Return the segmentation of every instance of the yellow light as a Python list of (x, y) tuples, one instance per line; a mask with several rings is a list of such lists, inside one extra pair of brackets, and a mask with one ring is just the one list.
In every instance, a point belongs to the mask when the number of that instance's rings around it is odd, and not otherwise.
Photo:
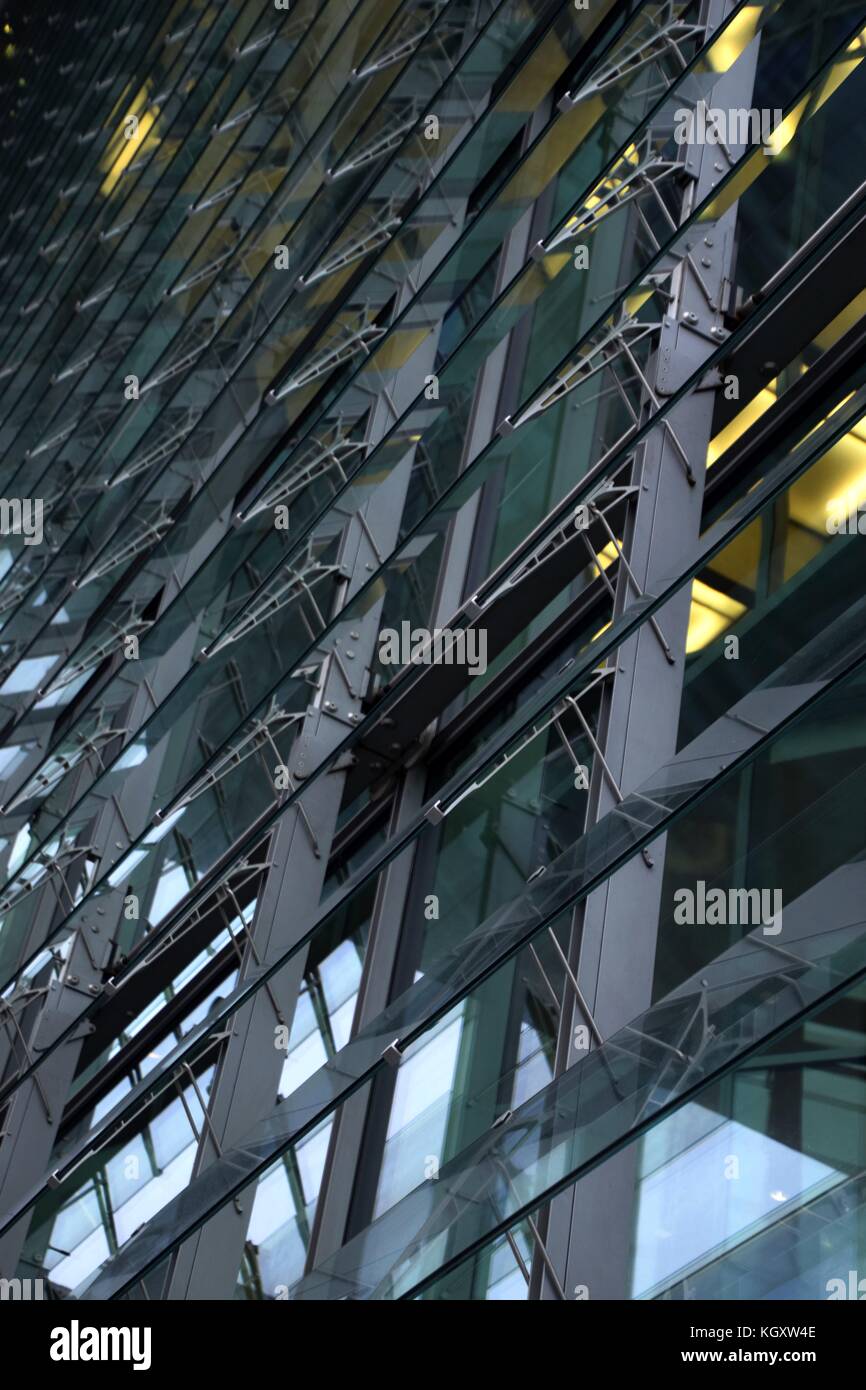
[(687, 654), (700, 650), (706, 646), (746, 612), (745, 605), (696, 578), (692, 586), (692, 598), (686, 648)]
[(755, 36), (759, 19), (762, 12), (762, 6), (746, 6), (731, 22), (722, 34), (711, 47), (707, 55), (707, 64), (713, 72), (727, 72)]
[[(830, 452), (847, 454), (848, 458), (838, 460), (835, 495), (824, 500), (825, 519), (832, 517), (838, 522), (859, 509), (866, 500), (866, 446), (862, 434), (858, 436), (857, 431), (853, 430)], [(838, 472), (844, 469), (846, 461), (848, 465), (847, 475), (843, 489), (838, 487)], [(840, 450), (838, 446), (848, 444), (848, 449)]]
[(774, 157), (778, 156), (793, 139), (808, 105), (808, 98), (804, 98), (772, 132), (764, 142), (766, 153)]
[(555, 253), (546, 255), (543, 260), (538, 263), (541, 268), (544, 275), (549, 279), (555, 278), (565, 266), (571, 264), (571, 257), (567, 251), (563, 253)]
[(775, 378), (743, 407), (739, 413), (710, 441), (707, 452), (706, 467), (710, 468), (746, 431), (757, 420), (775, 403), (777, 395)]
[(642, 306), (651, 298), (654, 292), (653, 288), (647, 289), (639, 289), (627, 296), (624, 302), (624, 310), (629, 316), (634, 317)]
[(595, 561), (600, 570), (606, 570), (618, 557), (617, 549), (613, 542), (609, 542), (595, 557)]
[[(134, 133), (128, 138), (121, 133), (120, 142), (116, 153), (108, 166), (105, 178), (100, 188), (101, 194), (107, 197), (113, 192), (123, 172), (133, 160), (141, 148), (155, 121), (155, 117), (149, 110), (145, 110), (137, 119), (137, 127)], [(131, 112), (125, 119), (123, 126), (132, 116)]]
[(863, 290), (823, 329), (816, 335), (814, 340), (817, 346), (824, 351), (833, 346), (843, 334), (862, 318), (866, 315), (866, 290)]
[[(862, 418), (814, 463), (811, 468), (792, 485), (789, 495), (789, 515), (792, 522), (823, 539), (834, 533), (834, 529), (866, 501), (866, 419)], [(830, 420), (847, 402), (840, 401), (825, 417)], [(807, 438), (826, 422), (822, 420), (808, 433)], [(829, 522), (835, 523), (828, 529)]]

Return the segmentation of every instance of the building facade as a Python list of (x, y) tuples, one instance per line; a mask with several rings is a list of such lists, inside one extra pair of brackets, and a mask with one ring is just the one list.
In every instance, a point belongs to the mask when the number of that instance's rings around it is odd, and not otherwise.
[(19, 0), (3, 8), (0, 277), (0, 1276), (62, 1300), (815, 1300), (866, 1291), (866, 635), (866, 185), (866, 10), (856, 0), (421, 0), (77, 0), (72, 10)]

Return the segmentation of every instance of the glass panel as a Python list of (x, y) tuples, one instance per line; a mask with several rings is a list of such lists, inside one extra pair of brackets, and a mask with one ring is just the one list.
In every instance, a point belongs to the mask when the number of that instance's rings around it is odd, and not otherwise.
[[(567, 862), (550, 868), (539, 883), (462, 943), (345, 1047), (335, 1059), (283, 1101), (278, 1110), (260, 1122), (242, 1147), (210, 1167), (179, 1204), (166, 1208), (137, 1245), (156, 1249), (156, 1242), (183, 1237), (187, 1221), (197, 1222), (235, 1188), (242, 1170), (253, 1171), (283, 1146), (296, 1141), (354, 1088), (388, 1063), (385, 1055), (396, 1039), (404, 1049), (454, 1006), (464, 992), (502, 962), (507, 951), (516, 949), (583, 893), (600, 882), (613, 865), (593, 873), (593, 849), (601, 839), (607, 852), (616, 844), (635, 843), (637, 837), (631, 824), (625, 831), (611, 829), (612, 816), (594, 826), (562, 859)], [(853, 757), (860, 738), (857, 714), (862, 698), (863, 667), (859, 663), (851, 676), (829, 683), (824, 695), (808, 707), (807, 713), (782, 732), (780, 747), (809, 741), (802, 730), (814, 726), (849, 727)], [(859, 942), (858, 927), (827, 925), (824, 936), (808, 936), (814, 928), (811, 913), (794, 939), (797, 959), (819, 960), (854, 936)], [(699, 764), (694, 754), (686, 759), (689, 780), (676, 797), (672, 766), (654, 778), (655, 795), (641, 794), (643, 808), (666, 801), (682, 815), (694, 798)], [(788, 1000), (790, 981), (783, 971), (793, 968), (787, 958), (780, 976), (772, 943), (767, 954), (774, 959), (773, 976), (779, 990), (764, 991), (764, 1002), (753, 1015), (738, 1018), (736, 1029), (745, 1028), (744, 1045), (754, 1037), (753, 1026), (767, 1009), (777, 1027), (783, 999)], [(816, 996), (834, 985), (842, 966), (833, 959), (827, 966), (809, 966), (790, 1007), (799, 1010), (812, 982), (816, 984)], [(706, 967), (703, 973), (730, 987), (731, 971), (726, 954)], [(728, 1061), (731, 1041), (724, 1045), (724, 1029), (714, 1024), (710, 1032), (709, 1052)], [(685, 1015), (677, 1003), (674, 1014), (686, 1031), (704, 1022), (704, 1013), (692, 1004)], [(114, 1264), (123, 1282), (136, 1266), (135, 1241)], [(107, 1277), (92, 1286), (95, 1297), (119, 1288), (107, 1270)], [(856, 771), (835, 794), (844, 799), (856, 791)], [(719, 746), (705, 758), (718, 782)], [(636, 1036), (655, 1032), (646, 1019), (632, 1029)], [(682, 1057), (683, 1077), (693, 1076), (694, 1058)], [(781, 756), (771, 739), (769, 750), (758, 755), (765, 760)], [(763, 928), (755, 934), (759, 955), (765, 952)], [(657, 1007), (659, 1021), (670, 1007), (670, 996)], [(745, 776), (755, 756), (739, 757), (745, 766), (738, 776)], [(598, 1067), (592, 1059), (605, 1053), (603, 1048), (588, 1057), (586, 1066)], [(613, 1051), (617, 1057), (626, 1044), (619, 1041)], [(747, 993), (750, 1009), (754, 1001), (750, 983)], [(614, 863), (621, 863), (626, 856), (620, 851)], [(554, 1085), (564, 1085), (571, 1072)], [(655, 829), (666, 828), (665, 819)], [(712, 1052), (716, 1040), (720, 1051)], [(784, 938), (791, 946), (790, 932)], [(673, 1040), (669, 1029), (664, 1037)]]
[[(704, 1301), (857, 1299), (857, 1270), (863, 1262), (866, 1134), (862, 1082), (856, 1064), (866, 1025), (862, 982), (826, 1006), (813, 1010), (770, 1045), (702, 1091), (700, 1097), (668, 1115), (626, 1151), (637, 1165), (631, 1298)], [(515, 1256), (501, 1237), (429, 1284), (419, 1296), (425, 1299), (494, 1299), (526, 1297)], [(535, 1246), (525, 1222), (513, 1229), (529, 1263)], [(592, 1267), (574, 1297), (592, 1298)], [(586, 1199), (580, 1181), (571, 1189), (576, 1203)]]

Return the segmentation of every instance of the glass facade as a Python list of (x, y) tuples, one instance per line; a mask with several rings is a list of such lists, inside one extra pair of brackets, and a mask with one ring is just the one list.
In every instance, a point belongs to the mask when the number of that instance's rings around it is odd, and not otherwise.
[(0, 1277), (42, 1279), (52, 1299), (275, 1301), (819, 1300), (849, 1297), (849, 1272), (866, 1267), (866, 812), (866, 270), (860, 250), (866, 225), (866, 7), (851, 0), (202, 0), (76, 1), (74, 14), (13, 0), (1, 10), (0, 457)]

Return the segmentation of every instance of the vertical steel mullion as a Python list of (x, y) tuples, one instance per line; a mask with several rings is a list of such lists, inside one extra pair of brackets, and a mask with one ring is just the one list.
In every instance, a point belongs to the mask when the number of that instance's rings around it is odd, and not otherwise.
[[(319, 851), (316, 855), (299, 808), (281, 819), (274, 832), (268, 857), (270, 862), (251, 932), (259, 962), (265, 966), (283, 952), (297, 931), (297, 921), (312, 916), (319, 904), (347, 772), (334, 772), (314, 782), (302, 808), (314, 829)], [(237, 1014), (233, 1037), (227, 1042), (212, 1092), (212, 1124), (224, 1148), (239, 1138), (275, 1103), (283, 1055), (274, 1048), (274, 1011), (264, 991), (258, 991), (254, 1000)], [(255, 1188), (221, 1210), (173, 1255), (164, 1295), (168, 1299), (231, 1298), (241, 1264)], [(365, 582), (380, 553), (390, 553), (397, 540), (413, 462), (408, 455), (363, 509), (366, 519), (350, 516), (343, 531), (340, 562), (347, 577), (343, 599), (346, 603)], [(291, 753), (290, 773), (301, 776), (343, 738), (346, 726), (334, 716), (337, 710), (343, 720), (359, 718), (364, 681), (356, 674), (353, 696), (348, 692), (338, 663), (326, 660), (326, 673), (316, 706), (309, 709)], [(347, 657), (352, 650), (352, 673), (360, 673), (373, 663), (382, 603), (381, 598), (361, 618), (345, 623), (337, 644)], [(271, 982), (287, 1027), (291, 1024), (308, 953), (305, 948)], [(370, 417), (371, 444), (391, 426), (393, 410), (383, 391), (378, 397)], [(414, 398), (417, 388), (416, 371), (400, 374), (390, 390), (399, 410)], [(431, 340), (419, 350), (427, 371), (432, 369), (433, 344)], [(292, 897), (292, 914), (277, 911), (283, 893)], [(210, 1155), (201, 1148), (195, 1170), (197, 1174), (210, 1163)]]
[[(306, 1266), (308, 1271), (337, 1250), (355, 1226), (365, 1224), (371, 1217), (379, 1177), (394, 1086), (394, 1073), (387, 1072), (345, 1101), (335, 1116)], [(376, 1017), (389, 1003), (397, 970), (406, 963), (409, 928), (405, 914), (419, 867), (414, 851), (389, 866), (378, 887), (370, 937), (353, 1025), (353, 1034)], [(432, 620), (433, 626), (449, 621), (472, 581), (479, 502), (474, 496), (451, 522), (444, 547)], [(473, 403), (463, 460), (464, 467), (487, 442), (502, 412), (502, 382), (516, 353), (512, 342), (506, 338), (483, 368)], [(535, 209), (530, 207), (505, 240), (497, 269), (497, 288), (503, 288), (524, 261), (531, 241)], [(426, 773), (420, 765), (404, 775), (389, 834), (394, 834), (413, 817), (423, 802)], [(545, 102), (527, 123), (523, 146), (530, 142), (547, 118)]]
[[(337, 1112), (331, 1132), (307, 1260), (308, 1271), (340, 1247), (345, 1237), (354, 1200), (358, 1193), (373, 1194), (381, 1156), (379, 1146), (364, 1146), (363, 1139), (370, 1123), (375, 1097), (367, 1086), (348, 1098)], [(405, 910), (415, 856), (414, 851), (399, 857), (387, 867), (378, 884), (352, 1028), (352, 1036), (383, 1011), (389, 1001), (399, 953), (405, 933)], [(389, 826), (389, 834), (398, 833), (402, 826), (412, 820), (423, 802), (424, 773), (417, 767), (404, 776)]]
[[(581, 989), (603, 1038), (636, 1016), (651, 1003), (666, 842), (663, 836), (653, 844), (650, 864), (638, 855), (581, 904), (575, 916), (569, 953)], [(646, 625), (619, 650), (616, 675), (605, 694), (600, 734), (604, 755), (625, 795), (641, 783), (676, 749), (690, 604), (690, 586), (662, 610), (660, 621), (677, 661), (671, 666), (655, 633)], [(681, 555), (691, 553), (700, 531), (706, 451), (711, 436), (715, 391), (701, 389), (682, 402), (676, 413), (677, 436), (685, 441), (696, 482), (690, 487), (671, 432), (660, 427), (648, 435), (633, 464), (632, 480), (639, 488), (627, 528), (627, 555), (638, 584), (646, 590)], [(591, 1299), (629, 1299), (635, 1197), (639, 1187), (638, 1150), (627, 1148), (550, 1203), (543, 1225), (551, 1258), (568, 1298), (585, 1286)], [(684, 263), (675, 313), (664, 316), (658, 350), (650, 369), (650, 385), (657, 395), (669, 394), (710, 351), (711, 331), (722, 324), (721, 312), (711, 310)], [(713, 224), (701, 225), (706, 244), (703, 273), (719, 299), (732, 265), (736, 205)], [(684, 197), (683, 212), (707, 196), (720, 177), (716, 147), (692, 145), (685, 152), (684, 170), (694, 180)], [(758, 51), (754, 46), (716, 84), (714, 100), (722, 105), (749, 106)], [(589, 1023), (572, 997), (571, 1007), (563, 1011), (558, 1049), (558, 1066), (571, 1066), (586, 1054), (575, 1046), (574, 1028)], [(597, 817), (612, 813), (616, 795), (600, 776), (591, 788)], [(546, 1299), (559, 1297), (538, 1261), (533, 1261), (531, 1297)], [(617, 607), (634, 602), (634, 587), (619, 565)], [(707, 0), (708, 17), (717, 22), (731, 9), (730, 0)]]

